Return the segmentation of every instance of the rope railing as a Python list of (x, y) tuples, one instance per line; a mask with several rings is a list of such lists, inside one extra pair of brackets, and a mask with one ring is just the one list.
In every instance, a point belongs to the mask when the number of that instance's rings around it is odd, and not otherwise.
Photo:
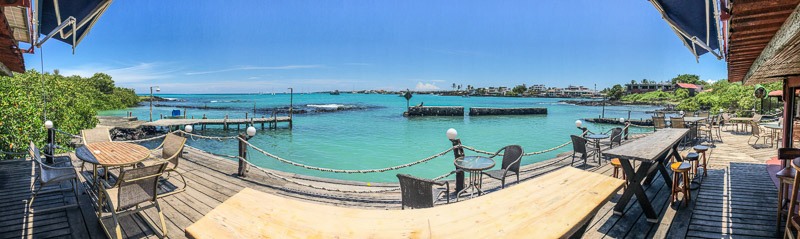
[(201, 152), (202, 153), (210, 154), (216, 156), (228, 158), (239, 158), (239, 156), (230, 155), (222, 154), (215, 153), (207, 151), (194, 147), (187, 145), (184, 146), (184, 147), (193, 149)]
[(194, 138), (207, 139), (217, 140), (220, 141), (236, 139), (239, 137), (237, 136), (207, 136), (191, 133), (185, 131), (178, 129), (180, 130), (173, 131), (175, 132), (182, 133), (189, 136), (194, 140)]
[(114, 141), (117, 142), (135, 143), (150, 141), (157, 139), (160, 139), (166, 137), (167, 134), (162, 134), (164, 135), (161, 135), (153, 137), (141, 139), (132, 140), (128, 140)]
[[(557, 150), (571, 144), (573, 142), (569, 141), (560, 145), (547, 149), (533, 152), (525, 153), (521, 156), (531, 156), (550, 152), (556, 150)], [(491, 152), (474, 148), (474, 147), (462, 145), (461, 147), (468, 150), (478, 153), (489, 155), (494, 155), (495, 153), (496, 152)], [(498, 154), (498, 156), (503, 156), (503, 154)]]
[(363, 169), (355, 170), (335, 169), (312, 166), (303, 164), (288, 160), (278, 156), (272, 154), (266, 151), (255, 146), (249, 142), (245, 140), (240, 140), (248, 146), (268, 157), (275, 159), (281, 162), (295, 166), (300, 167), (307, 169), (333, 173), (376, 173), (390, 171), (412, 166), (426, 162), (438, 157), (442, 156), (452, 151), (454, 147), (449, 148), (446, 150), (423, 159), (412, 162), (406, 164), (383, 168), (375, 169)]
[(83, 138), (79, 135), (72, 134), (61, 130), (56, 128), (52, 128), (56, 131), (55, 132), (69, 136), (73, 138), (76, 138), (81, 139)]

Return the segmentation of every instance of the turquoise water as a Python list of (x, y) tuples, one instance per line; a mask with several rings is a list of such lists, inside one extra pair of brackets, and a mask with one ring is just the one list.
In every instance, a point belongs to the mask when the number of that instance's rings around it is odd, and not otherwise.
[[(580, 133), (573, 121), (582, 118), (599, 117), (602, 107), (568, 105), (549, 98), (464, 97), (427, 95), (416, 94), (411, 100), (412, 106), (423, 102), (427, 106), (504, 107), (548, 107), (548, 115), (512, 116), (449, 117), (424, 117), (408, 118), (401, 116), (407, 104), (404, 98), (393, 95), (363, 94), (344, 94), (339, 95), (319, 94), (293, 94), (295, 109), (307, 109), (309, 113), (295, 114), (294, 127), (291, 131), (283, 123), (278, 130), (258, 130), (257, 135), (249, 142), (271, 153), (293, 161), (314, 166), (341, 169), (365, 169), (380, 168), (413, 162), (448, 149), (452, 145), (445, 135), (446, 129), (455, 128), (463, 144), (492, 152), (506, 145), (516, 144), (522, 146), (527, 153), (550, 148), (569, 141), (569, 135)], [(169, 115), (173, 109), (182, 109), (181, 106), (206, 106), (213, 109), (206, 110), (189, 108), (187, 115), (199, 118), (204, 114), (211, 118), (222, 118), (227, 114), (231, 118), (245, 118), (245, 112), (252, 114), (254, 102), (258, 111), (288, 106), (290, 96), (286, 94), (266, 95), (207, 94), (203, 95), (157, 95), (180, 100), (175, 102), (157, 102), (170, 106), (154, 107), (154, 120), (161, 114)], [(406, 173), (421, 177), (432, 178), (454, 170), (452, 153), (423, 164), (395, 171), (367, 174), (336, 174), (308, 170), (282, 163), (250, 150), (250, 158), (257, 165), (278, 170), (323, 177), (371, 182), (396, 182), (396, 173)], [(233, 141), (191, 140), (187, 144), (212, 152), (231, 155), (237, 155), (237, 142)], [(656, 109), (648, 106), (607, 106), (605, 117), (627, 117), (630, 109), (632, 118), (650, 118), (644, 111)], [(101, 115), (125, 116), (129, 110), (141, 120), (148, 120), (150, 106), (146, 105), (125, 110), (105, 111)], [(568, 146), (552, 152), (523, 158), (523, 164), (529, 164), (555, 157), (559, 153), (570, 151), (572, 147)], [(196, 129), (194, 133), (219, 136), (237, 135), (236, 129), (223, 131), (220, 126), (212, 126), (204, 132)], [(333, 104), (352, 109), (332, 112), (314, 112), (314, 108), (307, 105), (327, 105)], [(619, 125), (610, 125), (583, 123), (595, 132), (605, 131)], [(640, 128), (631, 128), (633, 132), (645, 131)], [(468, 150), (466, 155), (476, 155)]]

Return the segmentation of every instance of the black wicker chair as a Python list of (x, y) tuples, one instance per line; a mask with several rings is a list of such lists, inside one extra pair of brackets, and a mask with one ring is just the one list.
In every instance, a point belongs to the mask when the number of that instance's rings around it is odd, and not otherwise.
[(618, 127), (614, 128), (609, 131), (610, 135), (610, 139), (607, 143), (603, 141), (603, 145), (609, 145), (612, 149), (615, 142), (617, 145), (621, 145), (621, 144), (623, 137), (623, 129)]
[(587, 144), (587, 139), (581, 137), (576, 135), (572, 135), (569, 137), (571, 137), (573, 148), (572, 161), (570, 165), (573, 166), (576, 154), (580, 153), (581, 154), (580, 158), (584, 160), (584, 164), (588, 163), (587, 162), (588, 157)]
[(501, 188), (504, 188), (505, 184), (505, 178), (511, 174), (516, 175), (517, 183), (519, 182), (519, 174), (521, 159), (523, 154), (523, 150), (521, 146), (517, 145), (509, 145), (499, 150), (492, 156), (489, 158), (493, 158), (503, 152), (502, 169), (493, 170), (482, 172), (482, 174), (494, 179), (501, 180)]
[[(401, 207), (403, 210), (407, 206), (411, 208), (429, 208), (434, 206), (434, 204), (439, 198), (443, 194), (446, 199), (446, 202), (449, 203), (449, 190), (450, 192), (449, 182), (446, 181), (442, 182), (437, 182), (432, 180), (419, 178), (406, 174), (396, 174), (399, 180), (401, 191)], [(445, 188), (433, 187), (434, 185), (441, 186), (445, 186)]]

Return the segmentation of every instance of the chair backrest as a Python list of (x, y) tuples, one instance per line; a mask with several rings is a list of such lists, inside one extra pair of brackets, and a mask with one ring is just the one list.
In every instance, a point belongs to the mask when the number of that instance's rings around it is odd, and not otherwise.
[(685, 128), (685, 122), (683, 118), (681, 117), (671, 117), (670, 119), (672, 128)]
[(761, 135), (760, 132), (761, 131), (760, 126), (757, 122), (758, 121), (753, 121), (755, 122), (749, 122), (751, 123), (752, 133), (753, 136), (759, 136)]
[(110, 142), (112, 141), (110, 133), (108, 128), (102, 127), (96, 127), (98, 128), (81, 130), (81, 134), (83, 139), (84, 144), (102, 142)]
[(755, 114), (753, 117), (753, 122), (757, 123), (761, 121), (759, 120), (761, 120), (763, 116), (760, 114)]
[(729, 121), (730, 121), (731, 117), (732, 116), (728, 113), (724, 113), (723, 112), (722, 117), (726, 122)]
[(778, 158), (781, 160), (792, 160), (792, 159), (800, 157), (800, 149), (796, 148), (779, 148), (778, 153)]
[(519, 170), (523, 153), (522, 147), (518, 145), (509, 145), (504, 148), (502, 166), (503, 170), (504, 169), (508, 168), (508, 171), (511, 171), (519, 173)]
[(612, 142), (621, 143), (622, 139), (622, 133), (623, 129), (618, 127), (613, 129), (612, 128), (610, 135), (610, 141)]
[(587, 141), (586, 139), (576, 135), (570, 135), (571, 138), (574, 152), (577, 153), (587, 154), (586, 145)]
[(171, 133), (166, 135), (163, 144), (162, 154), (162, 158), (169, 160), (169, 162), (174, 163), (173, 167), (177, 167), (180, 155), (185, 145), (187, 139), (178, 135), (177, 135)]
[(662, 116), (656, 116), (652, 117), (654, 128), (659, 129), (666, 128), (666, 123), (665, 118), (662, 113)]
[(158, 182), (159, 177), (163, 172), (166, 166), (166, 163), (130, 169), (123, 168), (118, 179), (116, 186), (118, 189), (118, 204), (116, 209), (117, 211), (135, 206), (141, 203), (155, 201), (157, 196)]
[(430, 182), (407, 174), (397, 174), (401, 190), (402, 207), (421, 208), (429, 208), (434, 206), (432, 186), (434, 185)]
[(665, 113), (663, 112), (655, 112), (653, 116), (654, 117), (662, 117), (662, 119), (665, 115)]
[(42, 164), (43, 164), (41, 160), (41, 154), (39, 150), (33, 142), (31, 140), (28, 150), (30, 158), (35, 161), (40, 170), (40, 172), (43, 172), (47, 169), (42, 166)]

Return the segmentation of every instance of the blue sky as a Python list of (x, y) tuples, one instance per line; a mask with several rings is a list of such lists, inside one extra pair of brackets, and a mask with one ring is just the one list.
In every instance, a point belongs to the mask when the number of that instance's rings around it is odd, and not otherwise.
[(582, 1), (297, 1), (235, 1), (222, 4), (218, 1), (115, 1), (72, 55), (69, 45), (49, 40), (37, 54), (25, 56), (26, 67), (41, 70), (40, 53), (44, 59), (44, 71), (59, 69), (62, 74), (89, 76), (96, 72), (108, 72), (119, 85), (144, 93), (149, 86), (159, 85), (164, 93), (223, 93), (284, 92), (288, 86), (301, 91), (380, 89), (449, 89), (452, 83), (479, 87), (542, 84), (562, 87), (571, 84), (602, 88), (632, 80), (668, 80), (681, 73), (698, 74), (705, 80), (725, 79), (727, 74), (725, 62), (707, 54), (697, 62), (648, 1)]

